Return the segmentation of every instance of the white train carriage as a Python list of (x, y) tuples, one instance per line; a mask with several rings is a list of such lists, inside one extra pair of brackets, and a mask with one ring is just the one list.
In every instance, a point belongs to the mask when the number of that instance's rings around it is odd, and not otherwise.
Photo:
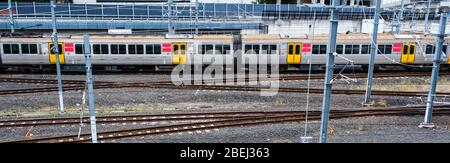
[[(213, 60), (222, 59), (221, 64), (233, 64), (238, 56), (243, 56), (242, 64), (258, 64), (257, 59), (276, 55), (280, 65), (298, 67), (302, 65), (312, 64), (322, 66), (326, 64), (328, 35), (290, 37), (278, 35), (243, 35), (239, 37), (231, 35), (182, 35), (178, 36), (134, 35), (92, 35), (90, 39), (93, 65), (99, 67), (124, 66), (171, 66), (179, 64), (197, 64), (210, 65)], [(376, 56), (375, 65), (402, 65), (415, 64), (424, 65), (431, 64), (434, 58), (434, 52), (435, 36), (420, 36), (398, 37), (391, 34), (380, 34), (378, 38), (378, 52)], [(51, 49), (53, 45), (51, 37), (27, 37), (0, 37), (0, 63), (4, 65), (28, 65), (49, 66), (56, 63), (56, 55)], [(335, 64), (347, 64), (351, 62), (356, 65), (368, 65), (370, 50), (370, 36), (366, 34), (339, 34), (337, 38), (336, 57)], [(60, 37), (59, 41), (60, 62), (64, 68), (75, 66), (82, 67), (84, 63), (83, 46), (83, 36), (78, 35), (67, 37)], [(450, 58), (447, 54), (442, 56), (442, 63), (450, 64)], [(448, 51), (447, 42), (450, 41), (447, 37), (443, 50), (444, 54)], [(235, 52), (242, 49), (242, 53)]]

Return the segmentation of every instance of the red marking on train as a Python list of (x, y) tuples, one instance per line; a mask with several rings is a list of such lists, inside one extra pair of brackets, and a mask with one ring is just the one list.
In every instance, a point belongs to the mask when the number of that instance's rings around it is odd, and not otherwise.
[(401, 52), (402, 50), (402, 45), (404, 44), (400, 43), (396, 43), (398, 44), (393, 44), (393, 52)]
[(65, 42), (64, 47), (65, 52), (74, 52), (74, 44), (72, 43), (66, 43)]
[(171, 48), (172, 44), (163, 44), (163, 50), (162, 48), (163, 52), (172, 52), (172, 46)]
[[(0, 10), (0, 14), (5, 17), (8, 16), (9, 16), (9, 11), (6, 9), (2, 10)], [(12, 10), (12, 13), (13, 15), (16, 14), (16, 10)]]
[(303, 52), (311, 52), (312, 51), (311, 46), (311, 44), (303, 44), (302, 51)]

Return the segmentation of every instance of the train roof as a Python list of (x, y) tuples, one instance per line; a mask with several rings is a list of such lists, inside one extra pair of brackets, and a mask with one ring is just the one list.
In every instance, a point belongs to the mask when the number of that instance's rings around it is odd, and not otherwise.
[[(156, 35), (137, 35), (133, 34), (129, 35), (106, 35), (108, 34), (99, 35), (95, 35), (90, 35), (91, 40), (98, 42), (119, 42), (128, 41), (132, 42), (147, 41), (155, 41), (162, 40), (167, 41), (194, 40), (219, 41), (233, 41), (233, 35), (182, 35), (178, 36)], [(242, 40), (247, 41), (265, 41), (263, 42), (281, 40), (305, 42), (306, 41), (311, 41), (324, 42), (328, 41), (328, 34), (308, 35), (299, 35), (295, 36), (291, 35), (267, 34), (245, 34), (241, 36)], [(435, 36), (428, 35), (414, 35), (408, 34), (398, 35), (394, 35), (390, 33), (382, 33), (378, 35), (378, 40), (397, 42), (396, 40), (407, 41), (415, 41), (419, 40), (429, 42), (434, 42), (436, 38)], [(29, 36), (0, 36), (0, 41), (19, 41), (20, 39), (24, 39), (24, 41), (43, 41), (41, 40), (51, 41), (51, 35), (31, 35)], [(356, 42), (362, 41), (366, 42), (371, 39), (371, 35), (362, 33), (351, 33), (347, 34), (338, 34), (337, 38), (339, 42), (357, 41)], [(74, 35), (60, 34), (60, 39), (61, 41), (69, 39), (74, 40), (82, 40), (84, 35)], [(450, 37), (446, 37), (446, 40), (450, 40)]]

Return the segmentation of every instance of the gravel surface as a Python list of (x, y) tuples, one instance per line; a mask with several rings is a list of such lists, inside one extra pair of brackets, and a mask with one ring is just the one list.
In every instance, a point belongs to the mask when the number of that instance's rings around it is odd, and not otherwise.
[[(259, 92), (215, 91), (168, 89), (129, 88), (127, 89), (101, 89), (95, 90), (96, 112), (100, 115), (147, 113), (155, 114), (164, 113), (197, 112), (228, 111), (258, 111), (281, 110), (306, 110), (307, 94), (287, 93), (280, 93), (275, 96), (266, 97), (260, 96)], [(333, 120), (331, 124), (336, 134), (330, 137), (330, 142), (450, 142), (450, 135), (447, 128), (448, 117), (443, 116), (434, 118), (439, 128), (431, 130), (418, 129), (417, 125), (422, 121), (422, 116), (414, 117), (373, 117)], [(216, 130), (186, 132), (186, 133), (158, 136), (131, 138), (117, 140), (117, 142), (300, 142), (300, 137), (303, 133), (303, 123), (288, 123), (239, 128), (228, 128)], [(0, 119), (15, 119), (23, 117), (59, 117), (58, 110), (58, 98), (56, 92), (0, 96)], [(392, 78), (374, 79), (374, 86), (382, 87), (407, 91), (406, 89), (420, 89), (428, 83), (428, 78), (422, 77), (399, 78)], [(412, 105), (424, 105), (427, 97), (414, 97), (372, 96), (376, 107), (386, 107)], [(165, 80), (171, 79), (169, 75), (156, 75), (152, 74), (134, 75), (95, 75), (95, 81), (110, 81), (135, 82)], [(361, 103), (364, 99), (363, 95), (332, 95), (332, 109), (362, 109)], [(82, 97), (82, 91), (63, 92), (66, 112), (63, 116), (78, 116)], [(35, 135), (42, 136), (73, 134), (78, 133), (78, 125), (70, 126), (36, 127), (32, 129)], [(0, 128), (0, 141), (22, 138), (30, 128)], [(342, 80), (336, 80), (332, 87), (336, 89), (363, 89), (365, 85), (365, 79), (358, 79), (358, 81), (348, 83)], [(41, 87), (47, 87), (51, 85), (0, 83), (0, 89), (15, 89)], [(310, 94), (309, 110), (321, 110), (323, 96), (319, 94)], [(54, 75), (30, 75), (26, 74), (12, 75), (0, 75), (1, 77), (54, 79)], [(306, 87), (306, 81), (280, 81), (280, 87)], [(63, 79), (74, 80), (84, 80), (84, 75), (63, 75)], [(319, 127), (316, 121), (310, 127), (313, 138), (317, 138)], [(311, 88), (323, 88), (323, 80), (316, 80), (311, 82)], [(99, 126), (99, 131), (106, 131), (112, 129), (121, 129), (116, 126)], [(438, 101), (449, 102), (449, 99), (438, 98)], [(120, 127), (133, 128), (133, 126), (123, 125)], [(443, 81), (447, 81), (449, 77), (443, 77)], [(450, 88), (444, 85), (437, 88)], [(147, 123), (140, 126), (148, 126)], [(85, 132), (90, 130), (86, 127)]]

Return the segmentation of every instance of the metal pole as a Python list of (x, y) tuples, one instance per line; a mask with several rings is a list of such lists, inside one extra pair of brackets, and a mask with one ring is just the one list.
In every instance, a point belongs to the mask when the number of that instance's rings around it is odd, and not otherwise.
[(102, 19), (104, 19), (104, 6), (105, 5), (101, 4), (101, 9)]
[(395, 33), (398, 34), (400, 34), (401, 26), (401, 22), (403, 19), (404, 4), (404, 0), (401, 0), (401, 8), (399, 16), (397, 18), (397, 25)]
[(51, 3), (52, 22), (53, 34), (53, 48), (55, 53), (56, 59), (57, 76), (58, 84), (58, 92), (60, 104), (60, 113), (64, 113), (64, 106), (62, 85), (61, 76), (61, 70), (59, 54), (58, 41), (58, 37), (56, 21), (55, 8), (56, 6), (54, 0), (52, 0)]
[[(35, 1), (33, 1), (33, 10), (34, 16), (36, 19), (36, 8)], [(69, 9), (70, 9), (70, 8), (69, 7)], [(70, 12), (69, 11), (69, 13), (70, 13)]]
[(365, 97), (364, 104), (369, 104), (370, 102), (371, 95), (372, 81), (374, 68), (375, 56), (377, 53), (377, 43), (378, 31), (380, 12), (381, 4), (381, 0), (376, 0), (376, 6), (374, 18), (374, 23), (373, 27), (372, 40), (370, 57), (368, 73), (368, 77), (367, 81)]
[(198, 30), (199, 26), (198, 28), (199, 24), (199, 7), (198, 9), (199, 5), (198, 0), (196, 0), (195, 3), (195, 13), (196, 11), (195, 17), (196, 21), (195, 22), (195, 34), (199, 34), (199, 28)]
[(332, 86), (332, 82), (334, 67), (334, 63), (335, 57), (334, 55), (336, 48), (337, 29), (338, 25), (338, 10), (337, 6), (340, 4), (340, 0), (333, 0), (333, 4), (331, 11), (330, 28), (328, 44), (327, 50), (328, 58), (327, 56), (326, 71), (326, 76), (324, 84), (325, 84), (323, 100), (322, 109), (321, 121), (320, 138), (320, 143), (326, 143), (327, 141), (328, 122), (329, 118), (330, 104)]
[(88, 15), (87, 3), (85, 1), (85, 16), (87, 19)]
[(419, 126), (419, 127), (424, 128), (431, 128), (435, 127), (433, 123), (432, 122), (432, 114), (435, 97), (436, 90), (436, 86), (439, 76), (440, 62), (442, 51), (445, 34), (448, 13), (443, 13), (440, 19), (440, 26), (439, 33), (437, 36), (437, 40), (435, 50), (435, 57), (433, 61), (433, 68), (432, 73), (431, 82), (427, 103), (426, 111), (424, 121)]
[(71, 18), (71, 7), (69, 2), (68, 5), (69, 18)]
[(15, 10), (16, 8), (15, 12), (16, 10), (16, 15), (20, 14), (19, 13), (17, 1), (15, 1)]
[(84, 37), (84, 53), (85, 57), (86, 77), (88, 88), (89, 108), (90, 117), (91, 131), (91, 135), (92, 143), (97, 143), (97, 139), (96, 122), (96, 117), (95, 108), (94, 95), (93, 80), (92, 73), (91, 54), (89, 39), (89, 35), (85, 34)]
[(135, 3), (133, 3), (132, 6), (132, 17), (134, 20), (135, 16)]
[(427, 10), (427, 14), (425, 15), (425, 19), (424, 32), (427, 33), (428, 33), (429, 29), (429, 23), (428, 25), (429, 21), (429, 16), (430, 12), (431, 0), (428, 0)]
[(168, 3), (168, 28), (169, 34), (173, 34), (175, 33), (174, 30), (172, 22), (172, 6), (173, 0), (169, 0)]
[[(12, 9), (12, 4), (11, 0), (8, 0), (8, 8), (10, 23), (11, 33), (15, 33), (15, 28), (13, 16)], [(17, 11), (17, 8), (16, 9)]]

